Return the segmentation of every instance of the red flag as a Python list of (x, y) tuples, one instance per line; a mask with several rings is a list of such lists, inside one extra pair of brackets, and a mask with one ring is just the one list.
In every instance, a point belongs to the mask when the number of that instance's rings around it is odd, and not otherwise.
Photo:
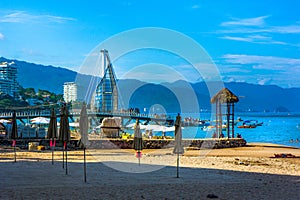
[(52, 140), (50, 140), (50, 147), (54, 146), (53, 145)]
[(142, 152), (136, 152), (136, 157), (138, 158), (142, 158)]
[(16, 140), (13, 140), (12, 145), (13, 147), (16, 146)]

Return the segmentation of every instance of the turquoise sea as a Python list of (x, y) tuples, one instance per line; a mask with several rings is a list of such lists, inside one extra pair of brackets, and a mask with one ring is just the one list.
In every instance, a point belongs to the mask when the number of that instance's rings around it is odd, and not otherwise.
[[(235, 125), (235, 134), (240, 133), (244, 139), (248, 142), (261, 142), (272, 143), (290, 146), (299, 147), (300, 149), (300, 140), (298, 143), (296, 139), (300, 139), (300, 130), (297, 126), (300, 122), (300, 113), (293, 113), (295, 114), (287, 113), (235, 113), (235, 120), (239, 117), (244, 120), (256, 120), (259, 122), (263, 122), (263, 125), (252, 129), (238, 128)], [(182, 131), (183, 133), (183, 138), (204, 138), (211, 137), (211, 132), (204, 131), (199, 127), (184, 127)], [(201, 113), (199, 118), (199, 114), (190, 114), (182, 114), (182, 118), (188, 117), (204, 119), (211, 119), (211, 113)], [(167, 135), (173, 136), (175, 134), (170, 131)], [(157, 134), (160, 135), (160, 133)]]
[[(235, 134), (239, 133), (248, 142), (262, 142), (279, 144), (283, 145), (292, 146), (300, 148), (300, 141), (297, 142), (297, 139), (300, 140), (300, 129), (296, 126), (299, 124), (300, 126), (300, 113), (258, 113), (251, 112), (247, 113), (235, 113), (235, 119), (240, 118), (244, 120), (256, 120), (259, 122), (263, 122), (263, 125), (252, 129), (240, 128), (235, 127)], [(192, 127), (183, 127), (182, 131), (183, 135), (183, 139), (194, 138), (208, 138), (212, 136), (212, 131), (208, 132), (201, 129), (203, 128), (194, 126)], [(190, 117), (195, 119), (208, 120), (212, 118), (211, 113), (202, 113), (198, 114), (192, 113), (185, 113), (181, 114), (182, 118)], [(174, 136), (174, 132), (166, 132), (166, 136)], [(162, 135), (162, 132), (155, 132), (154, 135)], [(174, 119), (177, 114), (169, 114)], [(125, 131), (133, 132), (132, 128)]]

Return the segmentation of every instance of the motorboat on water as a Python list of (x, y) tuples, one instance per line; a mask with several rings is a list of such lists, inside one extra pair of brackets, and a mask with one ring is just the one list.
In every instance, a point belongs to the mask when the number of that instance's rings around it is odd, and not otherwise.
[(258, 122), (258, 120), (246, 120), (241, 123), (243, 124), (236, 127), (241, 128), (256, 128), (258, 126), (262, 126), (263, 124), (263, 122)]
[[(216, 126), (210, 125), (208, 126), (204, 126), (202, 130), (205, 131), (212, 131), (216, 130)], [(227, 127), (227, 125), (222, 125), (222, 131), (225, 131)]]

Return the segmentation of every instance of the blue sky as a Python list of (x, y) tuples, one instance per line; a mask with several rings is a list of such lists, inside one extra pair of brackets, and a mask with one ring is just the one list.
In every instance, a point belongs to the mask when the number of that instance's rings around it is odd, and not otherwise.
[[(211, 57), (219, 70), (223, 81), (234, 81), (264, 84), (274, 84), (283, 87), (300, 87), (300, 16), (299, 12), (300, 2), (294, 0), (262, 1), (255, 0), (249, 1), (244, 0), (238, 1), (228, 0), (176, 1), (162, 0), (146, 1), (142, 0), (130, 1), (38, 1), (30, 0), (24, 1), (0, 0), (0, 56), (48, 65), (59, 66), (78, 71), (87, 56), (97, 45), (112, 36), (131, 29), (147, 27), (161, 27), (179, 32), (191, 38), (201, 45)], [(190, 69), (191, 81), (201, 80), (193, 75), (193, 71), (184, 60), (168, 53), (155, 50), (145, 50), (138, 52), (133, 52), (113, 62), (118, 77), (123, 77), (125, 72), (137, 68), (130, 74), (135, 74), (136, 78), (145, 78), (145, 72), (155, 75), (165, 81), (172, 81), (181, 76), (174, 76), (166, 70), (171, 67), (185, 69), (185, 74)], [(148, 63), (156, 63), (154, 68)], [(153, 68), (152, 72), (149, 68)]]

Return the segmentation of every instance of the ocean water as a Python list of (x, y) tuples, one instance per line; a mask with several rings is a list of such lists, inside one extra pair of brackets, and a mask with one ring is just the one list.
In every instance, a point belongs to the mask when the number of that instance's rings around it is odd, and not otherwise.
[[(300, 129), (297, 128), (297, 125), (300, 124), (300, 113), (293, 114), (285, 113), (238, 113), (235, 114), (235, 118), (239, 117), (244, 120), (256, 120), (259, 122), (263, 122), (263, 125), (252, 129), (240, 128), (235, 127), (235, 134), (239, 133), (248, 142), (263, 142), (272, 143), (290, 146), (299, 147), (300, 149), (300, 142), (296, 142), (298, 138), (300, 140)], [(203, 130), (199, 127), (184, 127), (183, 132), (183, 138), (204, 138), (211, 137), (211, 133)], [(210, 113), (206, 113), (201, 115), (200, 113), (201, 119), (210, 119)], [(192, 117), (199, 117), (199, 115), (194, 114)], [(182, 116), (187, 118), (188, 113)], [(293, 140), (293, 142), (290, 141)]]
[[(296, 126), (300, 123), (300, 113), (235, 113), (235, 119), (240, 118), (244, 120), (256, 120), (259, 122), (263, 122), (263, 125), (255, 128), (250, 129), (244, 128), (239, 128), (235, 127), (235, 136), (238, 132), (248, 142), (262, 142), (279, 144), (283, 145), (292, 146), (300, 148), (300, 129)], [(197, 139), (202, 138), (210, 138), (213, 132), (204, 131), (199, 127), (183, 127), (182, 131), (184, 139), (189, 139), (193, 138)], [(192, 113), (181, 113), (182, 119), (189, 117), (196, 119), (207, 120), (212, 119), (211, 113), (202, 113), (198, 114)], [(174, 137), (174, 132), (167, 132), (166, 135)], [(154, 135), (162, 136), (162, 132), (155, 132)], [(133, 133), (133, 129), (128, 129), (126, 132)], [(169, 115), (175, 119), (176, 113)], [(299, 142), (296, 142), (298, 138)], [(293, 142), (290, 141), (293, 140)]]

